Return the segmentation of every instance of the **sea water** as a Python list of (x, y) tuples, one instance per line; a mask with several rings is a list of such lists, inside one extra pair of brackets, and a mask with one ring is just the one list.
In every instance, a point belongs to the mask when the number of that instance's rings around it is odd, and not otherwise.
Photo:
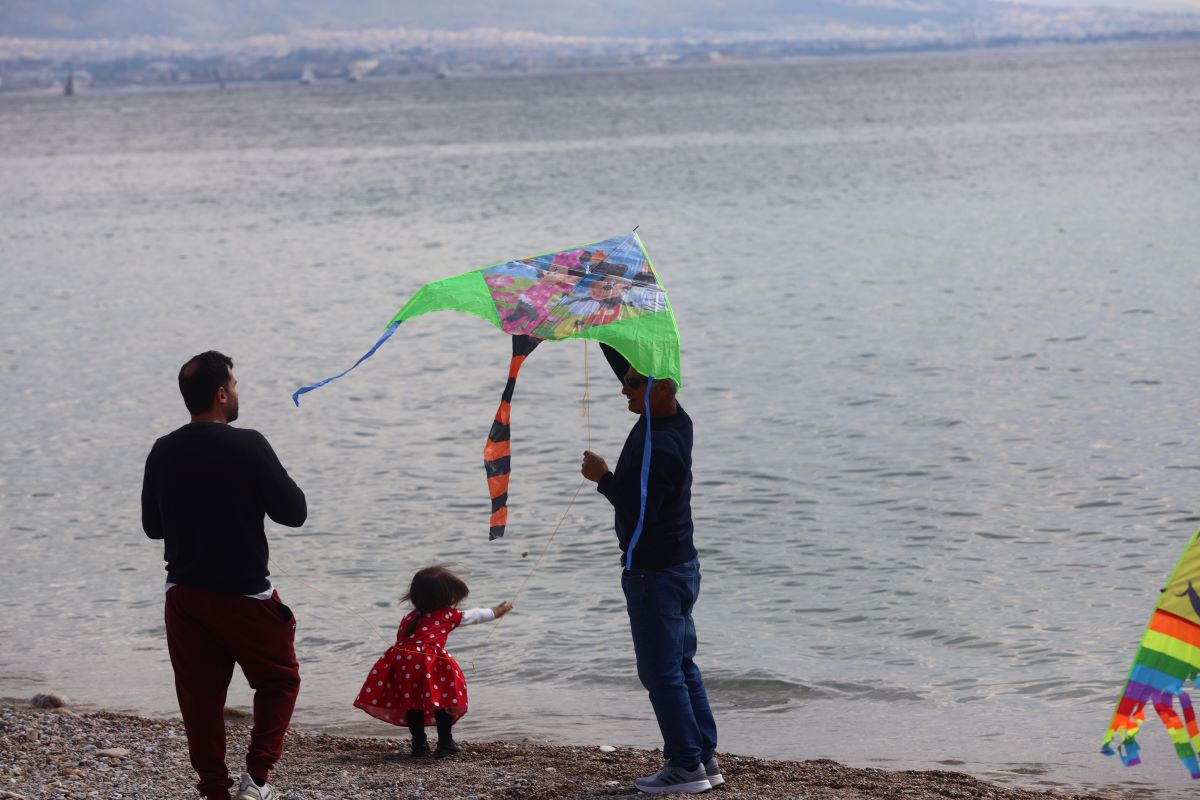
[[(291, 406), (291, 390), (350, 366), (424, 281), (638, 229), (675, 306), (683, 347), (683, 404), (695, 421), (694, 513), (704, 579), (696, 615), (699, 655), (726, 752), (796, 759), (828, 757), (861, 767), (960, 769), (1003, 784), (1180, 793), (1190, 782), (1153, 714), (1141, 736), (1146, 763), (1129, 771), (1097, 750), (1158, 590), (1200, 520), (1196, 311), (1200, 306), (1200, 46), (1164, 45), (858, 57), (647, 70), (47, 95), (0, 95), (0, 339), (4, 405), (0, 420), (0, 696), (59, 690), (85, 705), (176, 715), (162, 624), (162, 547), (141, 533), (139, 496), (144, 458), (155, 438), (187, 421), (174, 376), (189, 355), (215, 347), (235, 358), (243, 425), (263, 431), (309, 499), (309, 522), (298, 531), (268, 524), (274, 584), (295, 611), (303, 682), (294, 726), (376, 736), (403, 734), (351, 708), (360, 683), (405, 610), (397, 601), (416, 567), (453, 562), (473, 587), (468, 604), (516, 603), (502, 623), (454, 632), (449, 643), (471, 682), (461, 738), (652, 746), (661, 741), (634, 668), (609, 505), (577, 473), (587, 447), (614, 462), (632, 419), (600, 354), (578, 342), (545, 344), (527, 361), (515, 394), (509, 535), (489, 544), (482, 447), (506, 378), (509, 339), (474, 316), (440, 313), (409, 322), (358, 371)], [(229, 703), (250, 704), (239, 676)]]

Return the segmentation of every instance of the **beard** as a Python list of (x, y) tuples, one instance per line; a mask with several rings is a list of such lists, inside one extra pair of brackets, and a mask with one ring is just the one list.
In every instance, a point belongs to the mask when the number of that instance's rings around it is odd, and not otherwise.
[(226, 422), (231, 423), (238, 419), (239, 409), (237, 400), (228, 406), (227, 411), (227, 415)]

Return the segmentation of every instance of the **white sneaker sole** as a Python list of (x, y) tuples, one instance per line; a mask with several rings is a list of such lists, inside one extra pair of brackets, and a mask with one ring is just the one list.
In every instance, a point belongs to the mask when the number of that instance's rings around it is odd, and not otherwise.
[(665, 794), (669, 793), (688, 794), (702, 793), (712, 788), (711, 782), (706, 778), (702, 780), (670, 785), (643, 785), (635, 781), (634, 788), (641, 792), (651, 794)]
[(717, 775), (713, 776), (707, 776), (712, 788), (715, 788), (724, 784), (725, 780), (722, 775), (718, 773)]

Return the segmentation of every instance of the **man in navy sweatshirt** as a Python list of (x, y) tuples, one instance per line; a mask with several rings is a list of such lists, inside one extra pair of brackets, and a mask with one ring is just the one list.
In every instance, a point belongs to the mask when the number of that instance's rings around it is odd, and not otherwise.
[(214, 350), (193, 357), (181, 368), (178, 381), (192, 422), (157, 440), (146, 461), (142, 498), (142, 524), (148, 538), (163, 540), (166, 565), (165, 621), (169, 652), (192, 765), (200, 778), (197, 789), (208, 800), (228, 800), (232, 781), (225, 761), (226, 743), (223, 710), (235, 663), (240, 666), (254, 692), (254, 722), (247, 760), (235, 800), (274, 800), (277, 796), (266, 777), (282, 753), (284, 739), (299, 690), (300, 678), (294, 648), (295, 619), (268, 581), (268, 547), (264, 529), (264, 515), (289, 528), (303, 525), (307, 512), (305, 496), (285, 471), (266, 439), (258, 432), (228, 425), (238, 418), (238, 392), (230, 358)]
[[(717, 732), (700, 671), (693, 661), (698, 641), (691, 612), (699, 593), (700, 577), (698, 555), (694, 546), (690, 500), (692, 480), (692, 421), (677, 401), (673, 380), (652, 381), (637, 372), (609, 347), (604, 353), (622, 381), (629, 410), (640, 417), (629, 434), (614, 471), (593, 451), (585, 451), (581, 471), (614, 506), (616, 532), (623, 559), (622, 587), (626, 598), (639, 677), (648, 694), (664, 740), (663, 753), (668, 763), (658, 774), (635, 780), (635, 788), (648, 793), (698, 793), (724, 783), (715, 755)], [(646, 481), (645, 508), (640, 535), (637, 530), (642, 506), (642, 468), (649, 408), (651, 458)]]

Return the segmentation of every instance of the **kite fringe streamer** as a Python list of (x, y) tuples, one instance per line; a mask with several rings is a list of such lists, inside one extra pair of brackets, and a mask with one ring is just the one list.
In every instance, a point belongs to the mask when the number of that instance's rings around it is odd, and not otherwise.
[(541, 340), (525, 335), (512, 336), (512, 354), (507, 382), (483, 451), (485, 472), (492, 504), (492, 509), (489, 524), (489, 541), (504, 537), (507, 518), (508, 489), (511, 471), (511, 403), (519, 371), (526, 358), (537, 346)]
[[(1188, 694), (1181, 690), (1174, 692), (1152, 692), (1150, 701), (1172, 740), (1176, 753), (1194, 780), (1200, 778), (1200, 766), (1195, 747), (1200, 738), (1193, 705)], [(1144, 719), (1145, 699), (1135, 704), (1127, 718), (1131, 724), (1128, 728), (1122, 727), (1108, 733), (1102, 745), (1101, 752), (1105, 755), (1119, 755), (1124, 766), (1131, 767), (1141, 763), (1140, 748), (1134, 737)], [(1182, 720), (1174, 707), (1174, 697), (1179, 697)], [(1116, 736), (1121, 739), (1115, 747), (1111, 743)]]
[(299, 407), (300, 403), (299, 399), (300, 395), (304, 394), (340, 378), (347, 374), (373, 355), (391, 336), (402, 322), (398, 319), (388, 327), (378, 341), (361, 357), (351, 367), (336, 375), (322, 380), (316, 383), (299, 388), (293, 393), (292, 398), (295, 405)]
[(644, 445), (640, 476), (640, 498), (639, 517), (627, 549), (625, 569), (630, 571), (633, 567), (633, 554), (636, 546), (641, 536), (644, 525), (652, 444), (651, 430), (650, 395), (654, 381), (653, 377), (647, 376), (647, 380), (644, 398), (644, 410), (645, 428)]

